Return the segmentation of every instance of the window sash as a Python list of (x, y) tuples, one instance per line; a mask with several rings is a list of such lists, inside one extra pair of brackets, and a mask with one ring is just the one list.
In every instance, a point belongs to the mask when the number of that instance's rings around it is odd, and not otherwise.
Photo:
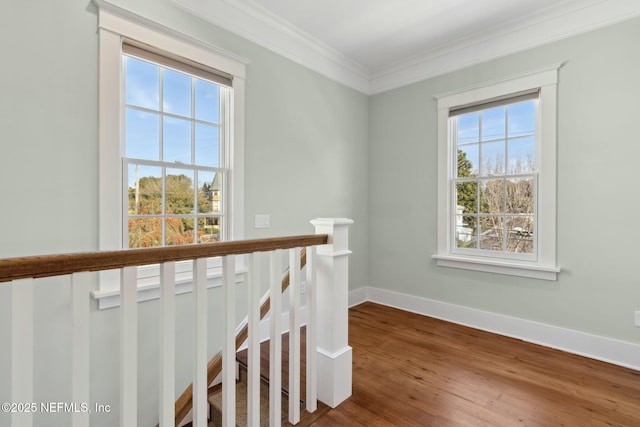
[[(228, 197), (226, 193), (228, 170), (223, 168), (203, 167), (191, 165), (180, 165), (179, 168), (197, 172), (214, 172), (221, 175), (222, 187), (218, 210), (211, 212), (198, 212), (198, 203), (199, 183), (195, 176), (193, 181), (194, 209), (192, 213), (166, 213), (166, 184), (167, 169), (176, 169), (176, 164), (163, 162), (123, 158), (123, 186), (122, 190), (123, 200), (123, 220), (122, 241), (125, 248), (129, 248), (130, 234), (128, 223), (130, 219), (160, 219), (161, 225), (162, 246), (166, 246), (166, 218), (178, 218), (193, 219), (195, 239), (198, 235), (198, 220), (210, 218), (218, 218), (220, 223), (219, 236), (219, 241), (227, 240), (225, 233), (228, 228), (226, 223), (227, 219), (226, 206)], [(159, 213), (145, 214), (129, 214), (129, 165), (140, 165), (156, 167), (160, 169), (161, 187), (161, 199), (162, 207)], [(201, 243), (196, 241), (194, 243)]]
[[(537, 207), (538, 173), (529, 174), (509, 175), (490, 177), (476, 177), (454, 178), (450, 180), (450, 191), (452, 204), (450, 208), (450, 222), (452, 226), (450, 230), (451, 253), (466, 255), (476, 255), (493, 258), (502, 258), (535, 261), (538, 257), (538, 220)], [(532, 212), (522, 213), (509, 213), (506, 206), (507, 202), (506, 193), (503, 197), (503, 209), (499, 212), (481, 212), (479, 191), (476, 197), (476, 212), (469, 212), (457, 213), (457, 183), (476, 182), (479, 188), (481, 181), (498, 180), (515, 179), (533, 179), (533, 189)], [(457, 216), (476, 217), (479, 223), (481, 218), (501, 217), (503, 222), (502, 250), (489, 250), (480, 248), (480, 224), (476, 225), (474, 229), (477, 241), (474, 247), (461, 247), (457, 245), (458, 226), (457, 221)], [(512, 230), (507, 230), (506, 225), (509, 219), (522, 218), (532, 217), (533, 234), (531, 240), (533, 248), (531, 252), (510, 252), (506, 250), (510, 239), (509, 234)], [(508, 191), (505, 185), (504, 192)]]
[[(171, 69), (195, 78), (207, 80), (219, 85), (220, 112), (219, 123), (208, 122), (196, 118), (193, 109), (190, 117), (179, 116), (163, 111), (162, 80), (160, 78), (160, 102), (158, 110), (129, 105), (123, 96), (121, 109), (123, 120), (127, 109), (147, 111), (158, 115), (161, 123), (164, 117), (176, 117), (191, 123), (191, 134), (190, 141), (192, 157), (191, 163), (170, 163), (163, 161), (164, 143), (163, 132), (159, 132), (159, 152), (160, 160), (139, 159), (126, 156), (127, 145), (126, 136), (122, 134), (122, 158), (123, 162), (122, 171), (122, 211), (123, 215), (122, 228), (122, 246), (127, 249), (130, 240), (129, 219), (156, 218), (161, 221), (161, 246), (167, 246), (166, 218), (192, 218), (194, 222), (194, 243), (197, 243), (198, 220), (206, 218), (220, 218), (219, 240), (227, 240), (228, 228), (226, 210), (229, 189), (227, 175), (228, 133), (225, 128), (229, 121), (227, 116), (231, 98), (231, 80), (226, 80), (214, 73), (202, 68), (194, 68), (194, 62), (182, 59), (176, 60), (174, 55), (170, 55), (158, 50), (153, 51), (142, 49), (132, 44), (132, 40), (124, 39), (122, 47), (122, 55), (146, 61), (158, 66), (162, 70)], [(161, 170), (162, 189), (160, 198), (162, 207), (160, 213), (147, 215), (131, 215), (128, 210), (129, 204), (129, 166), (133, 164), (156, 167)], [(168, 169), (180, 169), (193, 171), (194, 209), (191, 214), (166, 214), (166, 200), (165, 185)], [(219, 136), (218, 156), (219, 160), (218, 167), (200, 165), (196, 163), (194, 125), (201, 123), (218, 128)], [(219, 211), (208, 213), (199, 213), (197, 195), (199, 188), (199, 183), (196, 177), (198, 172), (213, 172), (221, 174), (222, 182)], [(121, 75), (122, 86), (126, 87), (126, 72), (123, 68)], [(191, 96), (195, 96), (193, 85)]]
[[(476, 255), (484, 257), (490, 257), (534, 261), (538, 260), (538, 224), (537, 193), (538, 189), (537, 180), (538, 175), (536, 170), (524, 173), (509, 174), (506, 170), (501, 174), (483, 174), (479, 165), (479, 175), (471, 177), (458, 177), (457, 163), (458, 155), (458, 116), (465, 114), (482, 111), (502, 106), (507, 106), (539, 98), (540, 88), (535, 88), (528, 90), (494, 98), (460, 107), (454, 107), (449, 110), (448, 128), (450, 129), (448, 136), (448, 142), (450, 157), (449, 161), (450, 167), (449, 191), (451, 203), (448, 210), (448, 221), (452, 225), (449, 230), (450, 250), (452, 254)], [(493, 180), (521, 179), (533, 178), (532, 213), (525, 215), (533, 218), (532, 251), (524, 253), (508, 251), (509, 230), (505, 229), (508, 218), (514, 218), (518, 216), (507, 212), (507, 188), (505, 184), (503, 199), (503, 207), (500, 212), (490, 213), (481, 212), (481, 197), (479, 188), (482, 182)], [(458, 230), (457, 221), (457, 184), (464, 182), (477, 182), (479, 191), (476, 195), (476, 212), (466, 212), (461, 215), (477, 218), (478, 222), (475, 229), (476, 243), (475, 248), (464, 248), (457, 245), (457, 234)], [(502, 217), (503, 226), (502, 241), (502, 248), (494, 250), (481, 248), (480, 218)], [(534, 156), (540, 142), (539, 115), (540, 103), (536, 102), (534, 111), (535, 117), (535, 126), (533, 135), (535, 143)], [(508, 134), (509, 120), (507, 115), (505, 119), (505, 135), (497, 140), (504, 140), (506, 148), (509, 140), (518, 138), (509, 138)], [(481, 145), (492, 141), (483, 141), (481, 137), (477, 143)]]

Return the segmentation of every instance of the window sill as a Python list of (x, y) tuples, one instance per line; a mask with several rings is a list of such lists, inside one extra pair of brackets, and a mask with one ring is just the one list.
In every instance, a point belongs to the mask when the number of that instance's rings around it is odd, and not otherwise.
[(557, 280), (557, 275), (562, 270), (558, 267), (553, 267), (543, 266), (536, 264), (506, 260), (502, 260), (446, 255), (433, 255), (432, 258), (436, 260), (438, 266), (445, 267), (486, 272), (523, 277), (553, 281)]
[[(138, 302), (142, 302), (159, 298), (160, 292), (160, 280), (159, 275), (138, 280), (138, 289), (137, 298)], [(105, 289), (92, 291), (91, 296), (97, 300), (99, 309), (105, 309), (120, 306), (120, 291), (119, 287), (115, 289)], [(193, 289), (193, 281), (192, 276), (181, 278), (179, 273), (176, 278), (175, 291), (175, 295), (191, 292)], [(222, 273), (219, 268), (216, 272), (207, 274), (207, 289), (218, 287), (222, 287)], [(236, 284), (244, 282), (247, 271), (247, 267), (237, 267), (235, 282)]]

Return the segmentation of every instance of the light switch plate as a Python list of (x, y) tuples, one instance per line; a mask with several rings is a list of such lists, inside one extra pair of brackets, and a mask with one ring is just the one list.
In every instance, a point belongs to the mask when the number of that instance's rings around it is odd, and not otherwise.
[(254, 227), (257, 229), (266, 228), (270, 228), (270, 215), (255, 215), (254, 222)]

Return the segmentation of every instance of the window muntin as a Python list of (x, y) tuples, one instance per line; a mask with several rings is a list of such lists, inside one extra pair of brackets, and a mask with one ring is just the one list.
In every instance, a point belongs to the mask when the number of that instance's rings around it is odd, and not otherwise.
[(465, 253), (479, 252), (491, 256), (522, 257), (527, 258), (536, 257), (536, 169), (535, 158), (537, 134), (536, 130), (538, 103), (538, 98), (513, 102), (487, 108), (478, 107), (473, 111), (450, 116), (450, 141), (454, 167), (451, 187), (453, 194), (452, 200), (454, 205), (450, 211), (453, 216), (453, 252)]
[(124, 150), (123, 161), (125, 210), (123, 243), (129, 247), (142, 247), (214, 242), (224, 239), (225, 195), (224, 186), (228, 169), (225, 161), (226, 133), (224, 128), (230, 100), (230, 88), (188, 73), (168, 67), (124, 52), (122, 58), (124, 82)]

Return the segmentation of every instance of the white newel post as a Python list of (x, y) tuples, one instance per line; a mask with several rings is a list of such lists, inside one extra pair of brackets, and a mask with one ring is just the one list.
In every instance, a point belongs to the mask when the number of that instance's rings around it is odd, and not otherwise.
[(329, 241), (327, 245), (318, 246), (317, 253), (317, 327), (318, 399), (329, 406), (334, 408), (352, 395), (352, 350), (348, 343), (348, 256), (351, 252), (348, 248), (348, 228), (354, 221), (344, 218), (319, 218), (311, 221), (316, 230), (316, 234), (329, 234)]

